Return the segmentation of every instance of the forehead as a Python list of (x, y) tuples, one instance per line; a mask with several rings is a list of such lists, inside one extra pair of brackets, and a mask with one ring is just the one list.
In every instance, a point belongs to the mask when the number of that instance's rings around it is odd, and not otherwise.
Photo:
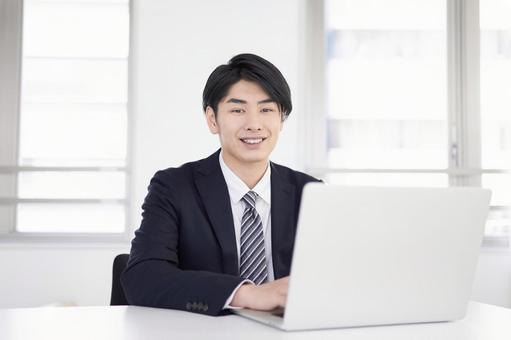
[(242, 99), (248, 101), (254, 100), (257, 101), (268, 99), (271, 97), (268, 94), (258, 83), (250, 81), (244, 80), (240, 80), (233, 84), (229, 89), (226, 96), (222, 100), (223, 103), (231, 98)]

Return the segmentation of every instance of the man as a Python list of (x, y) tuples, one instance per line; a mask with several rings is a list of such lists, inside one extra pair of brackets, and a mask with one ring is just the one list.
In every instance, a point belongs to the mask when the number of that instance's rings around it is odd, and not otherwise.
[(203, 107), (210, 132), (219, 136), (221, 149), (205, 159), (157, 172), (151, 180), (143, 206), (143, 220), (133, 239), (130, 259), (121, 279), (129, 304), (185, 310), (211, 315), (225, 314), (230, 308), (248, 308), (262, 310), (269, 310), (285, 306), (298, 212), (303, 185), (317, 179), (269, 161), (269, 157), (276, 144), (284, 122), (292, 108), (289, 86), (279, 70), (267, 60), (252, 54), (242, 54), (232, 58), (228, 64), (217, 67), (207, 80), (203, 94)]

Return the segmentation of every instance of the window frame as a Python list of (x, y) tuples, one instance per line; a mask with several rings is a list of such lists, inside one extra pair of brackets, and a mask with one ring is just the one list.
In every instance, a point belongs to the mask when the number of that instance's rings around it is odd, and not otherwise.
[[(129, 80), (132, 73), (132, 65), (131, 61), (133, 32), (133, 6), (132, 1), (128, 0), (129, 22), (129, 48), (127, 60), (128, 67), (127, 102), (127, 138), (126, 165), (106, 167), (98, 166), (67, 166), (63, 167), (33, 166), (18, 166), (20, 123), (21, 78), (22, 58), (23, 1), (13, 0), (4, 0), (3, 5), (0, 9), (0, 59), (0, 73), (5, 76), (0, 77), (0, 110), (3, 114), (0, 118), (0, 143), (6, 147), (2, 151), (8, 153), (4, 162), (8, 165), (0, 165), (0, 175), (7, 175), (9, 188), (8, 197), (0, 199), (0, 204), (8, 207), (7, 224), (0, 223), (0, 244), (23, 243), (88, 243), (92, 242), (101, 243), (125, 243), (131, 239), (132, 233), (130, 226), (132, 217), (130, 213), (133, 205), (131, 198), (132, 186), (132, 142), (133, 138), (132, 117), (132, 86)], [(49, 232), (22, 232), (16, 231), (16, 203), (123, 203), (125, 219), (123, 231), (118, 233)], [(125, 173), (125, 197), (121, 199), (27, 199), (19, 198), (17, 194), (17, 179), (20, 171), (55, 171), (62, 172), (85, 171), (121, 171)]]
[[(447, 118), (448, 128), (448, 148), (445, 153), (448, 158), (448, 167), (444, 169), (407, 169), (337, 168), (327, 166), (326, 127), (327, 115), (325, 101), (326, 73), (326, 43), (325, 1), (305, 1), (304, 7), (307, 15), (303, 15), (302, 19), (306, 26), (304, 43), (302, 49), (305, 60), (300, 64), (306, 72), (300, 90), (304, 95), (304, 118), (300, 128), (306, 140), (304, 144), (306, 152), (304, 160), (306, 171), (314, 176), (321, 177), (333, 173), (388, 173), (447, 174), (449, 186), (481, 186), (481, 178), (483, 174), (511, 174), (511, 169), (482, 169), (481, 159), (480, 86), (480, 53), (479, 0), (446, 0), (447, 12), (447, 80), (448, 114)], [(484, 235), (483, 243), (484, 247), (509, 247), (508, 237)]]

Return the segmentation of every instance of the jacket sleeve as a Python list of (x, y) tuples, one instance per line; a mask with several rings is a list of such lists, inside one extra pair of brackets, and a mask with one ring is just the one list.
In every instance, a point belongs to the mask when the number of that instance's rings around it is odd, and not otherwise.
[(223, 309), (225, 303), (236, 287), (244, 280), (240, 277), (206, 271), (186, 270), (179, 269), (178, 239), (180, 224), (175, 202), (175, 197), (169, 185), (167, 175), (160, 171), (152, 179), (143, 205), (142, 222), (140, 228), (135, 232), (128, 264), (121, 276), (121, 282), (128, 302), (133, 305), (184, 310), (210, 315), (218, 315), (227, 313)]

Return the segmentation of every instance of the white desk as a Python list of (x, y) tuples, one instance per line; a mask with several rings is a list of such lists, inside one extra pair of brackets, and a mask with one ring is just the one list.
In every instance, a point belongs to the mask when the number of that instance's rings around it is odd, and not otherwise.
[(184, 339), (188, 340), (201, 339), (243, 340), (248, 339), (268, 340), (279, 339), (375, 339), (380, 340), (391, 339), (395, 340), (404, 339), (439, 339), (460, 340), (471, 339), (491, 340), (495, 339), (504, 340), (511, 340), (511, 309), (471, 302), (467, 316), (463, 321), (410, 325), (372, 327), (330, 330), (298, 332), (286, 332), (271, 328), (237, 316), (211, 317), (178, 311), (129, 306), (103, 307), (55, 307), (8, 309), (0, 309), (0, 339), (4, 340), (21, 339), (25, 340), (34, 339), (68, 340), (81, 339), (101, 340), (136, 339), (150, 340), (155, 339)]

